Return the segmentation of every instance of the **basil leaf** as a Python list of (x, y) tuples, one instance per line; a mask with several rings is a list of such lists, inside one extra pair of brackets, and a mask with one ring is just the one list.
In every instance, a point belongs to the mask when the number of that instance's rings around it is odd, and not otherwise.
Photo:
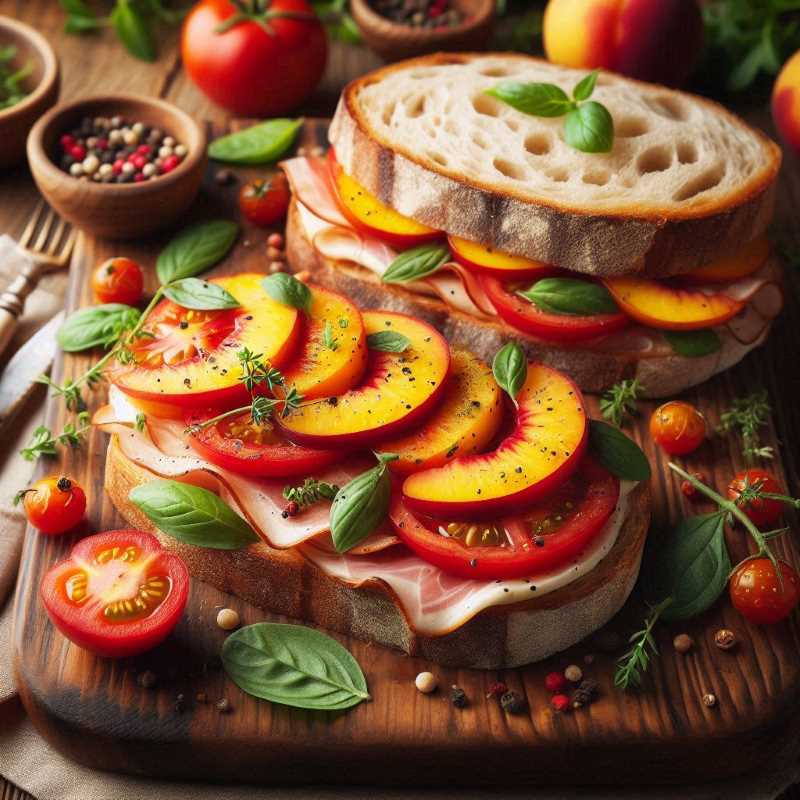
[(338, 491), (331, 506), (330, 529), (334, 546), (338, 553), (343, 553), (355, 546), (373, 532), (386, 516), (388, 509), (391, 491), (391, 482), (386, 466), (388, 462), (397, 459), (397, 454), (382, 454), (378, 456), (379, 464), (356, 477)]
[(614, 124), (610, 113), (604, 106), (595, 101), (588, 101), (568, 113), (565, 120), (565, 141), (572, 147), (585, 153), (603, 153), (612, 151), (614, 139)]
[(656, 539), (648, 550), (643, 575), (644, 592), (650, 597), (663, 599), (669, 596), (673, 601), (663, 610), (662, 617), (665, 621), (687, 619), (703, 612), (713, 605), (726, 588), (729, 575), (732, 568), (724, 537), (725, 515), (722, 511), (709, 514), (690, 517), (680, 521), (673, 531)]
[(573, 97), (575, 101), (583, 101), (588, 99), (594, 91), (599, 74), (599, 70), (593, 70), (576, 84), (573, 90)]
[(352, 654), (335, 640), (319, 631), (298, 625), (261, 622), (243, 627), (228, 636), (222, 647), (221, 660), (226, 673), (244, 692), (258, 698), (298, 708), (330, 711), (346, 709), (370, 698), (364, 674)]
[(287, 273), (279, 272), (262, 279), (262, 286), (269, 296), (279, 303), (305, 311), (310, 314), (312, 299), (311, 291), (307, 286), (292, 275)]
[(125, 304), (111, 303), (79, 309), (68, 317), (57, 333), (57, 342), (64, 352), (77, 352), (100, 346), (108, 347), (116, 343), (122, 333), (135, 327), (140, 317), (140, 310)]
[(561, 88), (553, 84), (541, 83), (523, 83), (512, 81), (505, 81), (486, 91), (488, 95), (492, 96), (526, 114), (542, 117), (561, 117), (576, 105)]
[(231, 509), (229, 505), (212, 492), (202, 488), (172, 480), (158, 479), (135, 487), (129, 494), (129, 498), (150, 520), (160, 530), (187, 544), (214, 549), (229, 550), (240, 549), (260, 540), (248, 523)]
[(141, 60), (152, 62), (156, 60), (157, 51), (154, 39), (147, 20), (129, 0), (117, 0), (115, 7), (110, 16), (111, 22), (119, 39), (130, 53)]
[(601, 284), (579, 279), (551, 277), (541, 279), (526, 290), (516, 293), (531, 302), (543, 311), (556, 314), (587, 315), (617, 313), (619, 309), (608, 290)]
[(236, 223), (225, 220), (216, 220), (210, 222), (195, 224), (181, 231), (159, 254), (156, 267), (159, 280), (163, 284), (194, 276), (206, 270), (221, 260), (231, 248), (238, 234), (239, 227)]
[(450, 252), (447, 247), (437, 244), (426, 244), (402, 252), (391, 264), (381, 277), (383, 281), (389, 283), (404, 283), (416, 280), (430, 275), (450, 260)]
[(367, 344), (368, 348), (379, 351), (386, 352), (398, 353), (406, 351), (412, 345), (410, 340), (406, 335), (391, 331), (381, 331), (367, 335)]
[(597, 420), (589, 420), (589, 449), (599, 462), (620, 479), (636, 481), (650, 480), (651, 475), (651, 468), (646, 456), (637, 444), (617, 428), (607, 423)]
[(208, 153), (211, 158), (220, 161), (237, 164), (262, 164), (274, 162), (286, 153), (292, 145), (299, 129), (303, 123), (303, 119), (294, 119), (279, 118), (268, 120), (264, 122), (221, 137), (213, 141), (208, 148)]
[(171, 301), (184, 308), (198, 310), (215, 310), (236, 308), (240, 306), (239, 301), (220, 285), (192, 277), (169, 283), (163, 294)]
[(498, 351), (493, 359), (492, 368), (494, 377), (499, 386), (509, 395), (516, 407), (518, 404), (516, 398), (527, 377), (527, 358), (521, 346), (515, 342), (509, 342)]
[(705, 356), (717, 351), (721, 348), (722, 344), (718, 334), (711, 329), (700, 329), (689, 331), (661, 331), (664, 337), (675, 353), (682, 356), (692, 358)]

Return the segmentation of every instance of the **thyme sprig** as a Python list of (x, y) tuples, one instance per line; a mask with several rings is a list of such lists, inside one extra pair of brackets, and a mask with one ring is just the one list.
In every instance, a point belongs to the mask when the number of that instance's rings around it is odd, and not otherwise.
[(638, 379), (626, 379), (615, 384), (600, 398), (600, 408), (602, 416), (620, 428), (632, 417), (638, 414), (637, 402), (643, 390)]
[(297, 510), (301, 510), (324, 499), (332, 501), (339, 490), (337, 485), (329, 483), (312, 478), (306, 478), (302, 484), (298, 486), (284, 486), (282, 493), (284, 498), (290, 503), (294, 502), (297, 506)]
[(66, 423), (61, 433), (54, 435), (50, 429), (43, 425), (39, 426), (34, 430), (31, 440), (28, 445), (19, 452), (27, 461), (33, 461), (43, 455), (56, 456), (58, 446), (71, 447), (77, 447), (91, 426), (88, 412), (82, 410), (77, 416), (75, 423), (70, 422)]
[(768, 424), (771, 408), (766, 389), (760, 389), (746, 396), (734, 398), (729, 409), (721, 414), (718, 430), (722, 434), (738, 431), (742, 440), (742, 455), (746, 462), (751, 464), (757, 459), (774, 459), (774, 447), (761, 445), (760, 429)]
[(631, 635), (629, 642), (633, 646), (619, 659), (614, 678), (614, 685), (623, 690), (641, 687), (643, 673), (649, 668), (651, 655), (659, 656), (659, 651), (652, 631), (665, 608), (672, 602), (672, 598), (667, 597), (658, 605), (650, 606), (642, 629)]

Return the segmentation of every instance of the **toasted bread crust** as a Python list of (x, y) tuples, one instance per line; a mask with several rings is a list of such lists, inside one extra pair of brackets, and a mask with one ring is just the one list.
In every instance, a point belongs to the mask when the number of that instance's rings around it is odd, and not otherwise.
[[(406, 147), (390, 146), (368, 123), (358, 101), (360, 89), (396, 71), (411, 67), (465, 62), (482, 54), (444, 54), (439, 53), (385, 67), (351, 82), (344, 90), (328, 134), (342, 168), (386, 204), (424, 224), (505, 251), (583, 273), (606, 276), (638, 272), (654, 277), (683, 273), (735, 251), (766, 230), (772, 218), (775, 200), (775, 182), (781, 161), (780, 147), (758, 131), (751, 131), (761, 142), (764, 161), (760, 169), (722, 200), (697, 204), (678, 214), (669, 209), (642, 211), (634, 205), (611, 213), (598, 213), (596, 208), (541, 199), (534, 202), (520, 194), (465, 178), (442, 167), (434, 169), (415, 155), (412, 142)], [(699, 104), (745, 128), (745, 124), (714, 102), (675, 91), (675, 95)], [(530, 59), (518, 54), (502, 54), (505, 59)]]
[(731, 367), (766, 339), (768, 332), (749, 346), (741, 344), (725, 331), (721, 336), (722, 346), (719, 351), (699, 358), (688, 358), (677, 355), (638, 358), (632, 355), (577, 348), (562, 348), (554, 343), (542, 343), (509, 326), (499, 319), (480, 319), (451, 308), (437, 298), (421, 295), (399, 286), (382, 283), (373, 273), (350, 262), (332, 261), (322, 256), (305, 237), (296, 204), (291, 201), (286, 228), (286, 252), (289, 265), (293, 272), (308, 271), (315, 282), (351, 297), (362, 309), (381, 308), (403, 312), (424, 320), (440, 330), (451, 343), (470, 350), (489, 362), (508, 339), (513, 338), (521, 344), (529, 358), (543, 362), (570, 375), (584, 391), (600, 393), (624, 378), (637, 378), (642, 388), (642, 396), (652, 398), (671, 397)]
[(191, 575), (269, 612), (309, 622), (336, 632), (391, 647), (444, 665), (467, 668), (501, 669), (541, 660), (580, 641), (606, 623), (623, 605), (636, 582), (650, 517), (650, 494), (646, 484), (638, 484), (629, 495), (627, 513), (614, 547), (593, 571), (563, 588), (523, 603), (489, 608), (452, 632), (438, 638), (418, 634), (410, 627), (400, 605), (386, 584), (378, 579), (356, 588), (332, 579), (294, 550), (278, 550), (261, 543), (231, 552), (189, 546), (159, 531), (127, 497), (132, 489), (158, 476), (133, 462), (122, 451), (114, 435), (108, 446), (105, 473), (105, 490), (119, 512), (133, 527), (154, 533), (165, 548), (183, 557)]

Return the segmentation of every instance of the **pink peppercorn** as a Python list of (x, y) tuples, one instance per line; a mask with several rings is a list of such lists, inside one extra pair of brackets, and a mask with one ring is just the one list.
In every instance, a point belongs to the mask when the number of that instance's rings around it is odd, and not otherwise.
[(108, 149), (108, 140), (104, 138), (98, 138), (96, 144), (96, 149), (100, 150), (104, 150)]
[(131, 162), (137, 170), (142, 170), (144, 166), (148, 163), (146, 157), (142, 155), (135, 155), (131, 160)]
[(145, 180), (145, 175), (141, 172), (139, 172), (135, 174), (134, 178), (134, 182), (138, 183), (141, 182)]
[(557, 693), (563, 691), (567, 686), (567, 680), (563, 673), (559, 672), (551, 672), (546, 675), (545, 680), (545, 686), (547, 690), (553, 693)]
[(568, 696), (564, 694), (555, 694), (551, 699), (551, 705), (554, 711), (561, 713), (568, 711), (570, 707), (570, 700)]
[(149, 155), (152, 149), (148, 144), (144, 144), (137, 146), (136, 152), (137, 154), (147, 156), (145, 155)]
[(63, 134), (60, 139), (60, 143), (63, 149), (67, 151), (75, 145), (75, 140), (72, 136), (68, 134)]
[(123, 166), (125, 162), (121, 159), (117, 159), (112, 166), (112, 172), (116, 175), (121, 173)]
[(84, 147), (76, 144), (72, 146), (69, 150), (69, 155), (77, 161), (80, 160), (82, 161), (86, 156), (86, 151)]
[(161, 166), (161, 170), (164, 174), (170, 172), (176, 168), (180, 162), (180, 160), (176, 155), (172, 155), (163, 159)]

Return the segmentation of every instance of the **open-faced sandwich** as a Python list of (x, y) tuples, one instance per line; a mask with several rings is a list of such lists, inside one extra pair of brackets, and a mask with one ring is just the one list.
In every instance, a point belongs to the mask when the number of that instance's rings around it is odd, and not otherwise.
[[(105, 480), (109, 497), (132, 526), (157, 533), (165, 547), (180, 552), (192, 574), (268, 610), (457, 666), (490, 668), (509, 667), (548, 657), (598, 629), (623, 605), (636, 580), (649, 518), (649, 504), (646, 461), (634, 444), (611, 426), (589, 420), (580, 390), (568, 376), (540, 362), (529, 362), (517, 344), (506, 344), (489, 363), (467, 349), (452, 347), (430, 323), (391, 310), (364, 311), (340, 294), (282, 273), (269, 276), (244, 274), (209, 282), (231, 299), (226, 310), (191, 310), (166, 299), (153, 310), (124, 360), (111, 371), (110, 403), (96, 414), (94, 422), (111, 434)], [(187, 506), (173, 497), (192, 486), (196, 503), (209, 503), (209, 489), (242, 518), (220, 516), (220, 531), (198, 530), (194, 547), (165, 534)], [(242, 535), (241, 524), (254, 532), (252, 544)]]
[(345, 89), (329, 131), (331, 148), (326, 158), (295, 158), (282, 163), (294, 192), (287, 228), (287, 253), (293, 270), (309, 270), (315, 283), (338, 289), (367, 308), (390, 308), (431, 323), (455, 343), (488, 360), (508, 337), (519, 341), (528, 356), (565, 371), (586, 391), (600, 391), (623, 378), (639, 378), (645, 396), (669, 396), (737, 363), (750, 350), (763, 342), (781, 306), (780, 270), (767, 239), (781, 154), (777, 145), (720, 106), (702, 98), (609, 74), (586, 74), (525, 56), (502, 54), (437, 54), (389, 66), (356, 80)]

